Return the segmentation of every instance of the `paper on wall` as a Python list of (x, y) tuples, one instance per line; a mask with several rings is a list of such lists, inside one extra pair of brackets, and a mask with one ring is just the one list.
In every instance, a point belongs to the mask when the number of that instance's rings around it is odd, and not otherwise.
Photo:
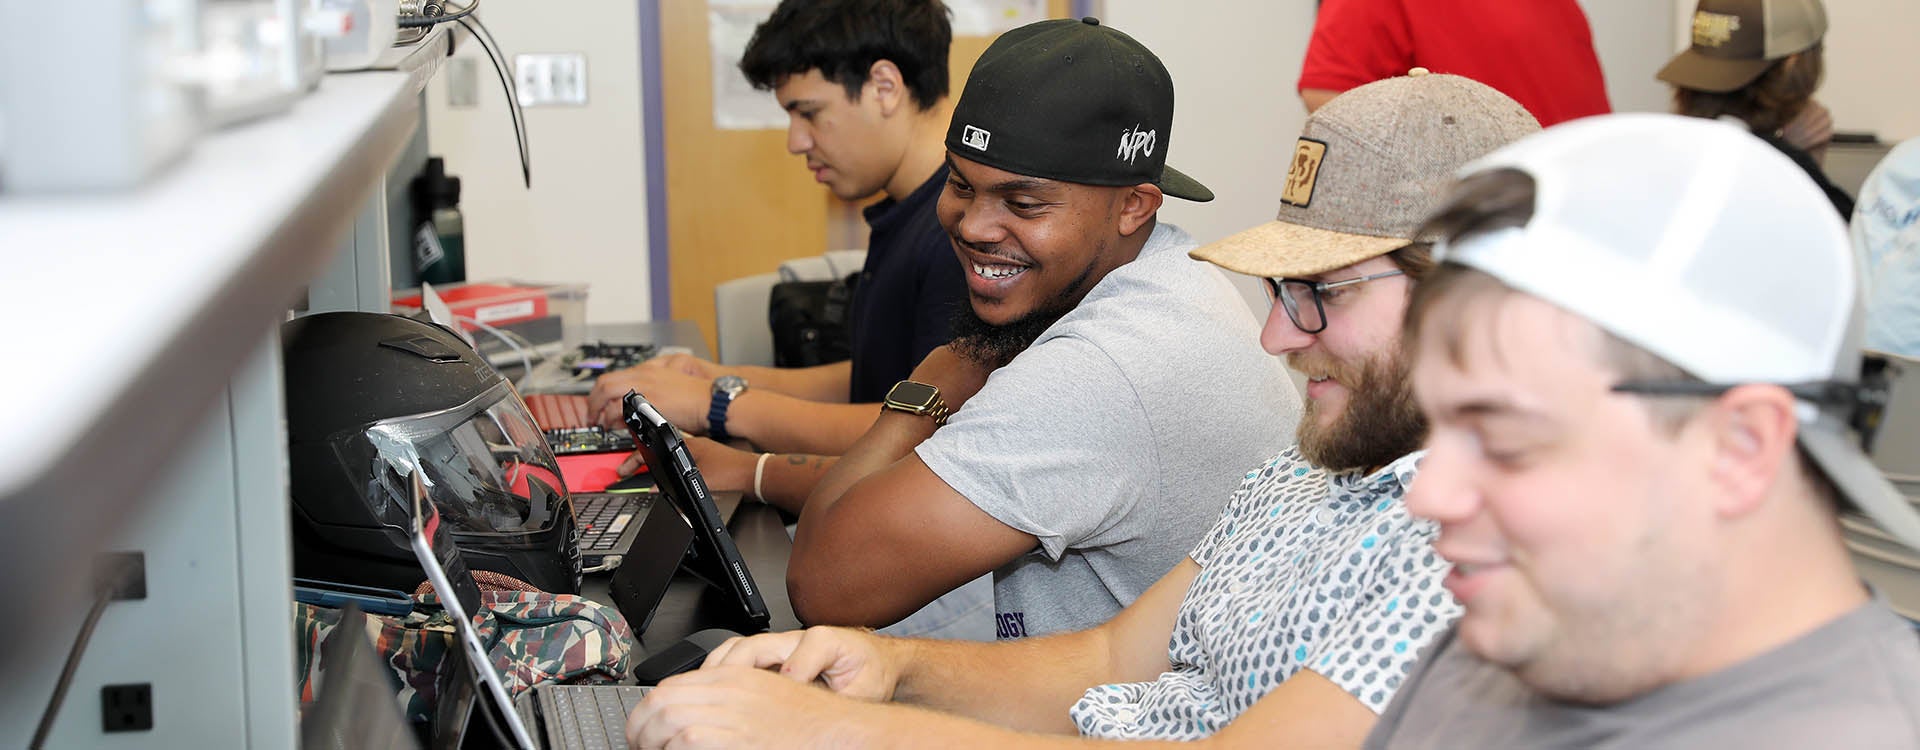
[(770, 92), (754, 89), (737, 67), (756, 27), (770, 16), (775, 4), (764, 0), (709, 0), (709, 38), (712, 61), (714, 126), (720, 130), (785, 129), (787, 116)]
[(952, 31), (954, 36), (996, 36), (1002, 32), (1048, 18), (1045, 0), (948, 0), (947, 5), (952, 13)]

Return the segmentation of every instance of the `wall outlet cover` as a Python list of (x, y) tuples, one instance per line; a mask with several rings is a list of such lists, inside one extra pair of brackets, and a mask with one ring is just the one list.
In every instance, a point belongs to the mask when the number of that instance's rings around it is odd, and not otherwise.
[(547, 106), (583, 106), (587, 104), (587, 63), (584, 53), (550, 53), (516, 54), (514, 58), (514, 71), (519, 104), (524, 107)]

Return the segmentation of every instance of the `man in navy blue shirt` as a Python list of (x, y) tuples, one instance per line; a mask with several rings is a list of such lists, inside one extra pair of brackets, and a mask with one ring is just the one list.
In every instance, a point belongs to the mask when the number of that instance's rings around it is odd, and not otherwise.
[[(950, 339), (952, 314), (964, 304), (965, 284), (961, 267), (933, 209), (947, 178), (944, 138), (950, 113), (948, 56), (951, 34), (947, 8), (937, 0), (784, 0), (755, 32), (739, 66), (755, 87), (772, 90), (790, 117), (787, 146), (837, 198), (850, 202), (885, 196), (863, 212), (871, 230), (868, 254), (851, 302), (851, 361), (806, 368), (723, 366), (686, 355), (664, 357), (602, 378), (589, 398), (589, 409), (604, 424), (619, 424), (620, 396), (637, 389), (683, 430), (720, 439), (745, 438), (761, 450), (838, 456), (871, 425), (889, 388), (909, 375), (929, 351)], [(696, 459), (714, 489), (747, 491), (795, 511), (830, 460), (821, 456), (752, 454), (692, 440)]]

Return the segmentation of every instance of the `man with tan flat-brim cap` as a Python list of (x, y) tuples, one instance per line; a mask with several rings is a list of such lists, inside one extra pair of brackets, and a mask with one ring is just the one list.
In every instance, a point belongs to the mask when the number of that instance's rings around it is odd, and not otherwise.
[(1305, 458), (1320, 466), (1354, 465), (1355, 457), (1375, 466), (1417, 449), (1425, 429), (1410, 398), (1398, 352), (1398, 330), (1409, 290), (1432, 265), (1429, 244), (1416, 234), (1460, 166), (1540, 128), (1523, 106), (1492, 88), (1463, 77), (1433, 74), (1416, 67), (1406, 76), (1375, 82), (1338, 96), (1309, 117), (1289, 159), (1289, 171), (1281, 185), (1277, 219), (1192, 251), (1191, 256), (1237, 272), (1261, 277), (1273, 302), (1262, 333), (1262, 345), (1307, 377), (1307, 407), (1296, 435)]
[(1192, 251), (1191, 256), (1239, 273), (1267, 277), (1313, 275), (1386, 254), (1417, 240), (1414, 235), (1459, 165), (1540, 128), (1533, 118), (1512, 99), (1471, 79), (1414, 69), (1408, 75), (1368, 84), (1384, 88), (1369, 97), (1339, 97), (1309, 117), (1289, 159), (1277, 219)]

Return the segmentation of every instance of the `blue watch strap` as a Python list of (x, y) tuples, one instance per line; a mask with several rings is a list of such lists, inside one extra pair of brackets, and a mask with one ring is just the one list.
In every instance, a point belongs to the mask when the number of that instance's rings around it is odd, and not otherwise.
[(726, 416), (729, 407), (734, 398), (735, 394), (728, 391), (720, 391), (713, 393), (708, 416), (709, 421), (708, 436), (715, 441), (728, 442), (731, 438), (726, 429)]

